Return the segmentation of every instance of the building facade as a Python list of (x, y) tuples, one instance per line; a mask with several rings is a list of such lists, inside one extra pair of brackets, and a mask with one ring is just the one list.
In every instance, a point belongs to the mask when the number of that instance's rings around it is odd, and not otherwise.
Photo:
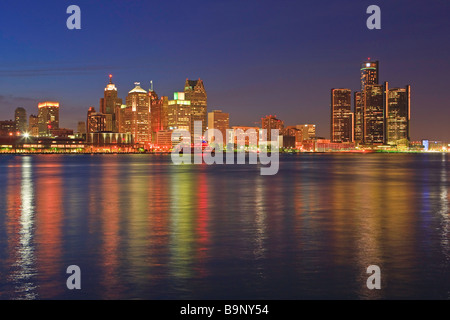
[(151, 124), (150, 101), (147, 91), (141, 88), (139, 82), (135, 82), (135, 87), (128, 94), (126, 98), (126, 106), (124, 111), (124, 127), (124, 133), (129, 133), (133, 134), (135, 143), (146, 144), (151, 143)]
[(263, 118), (261, 119), (262, 123), (262, 129), (266, 129), (267, 131), (267, 141), (276, 139), (276, 137), (272, 137), (272, 131), (270, 130), (279, 130), (279, 135), (281, 135), (284, 128), (284, 122), (276, 117), (277, 116), (270, 115)]
[(193, 135), (194, 125), (190, 122), (192, 121), (191, 112), (191, 101), (186, 99), (184, 92), (174, 92), (174, 99), (168, 101), (168, 109), (167, 113), (168, 129), (173, 130), (179, 129), (186, 130), (191, 133), (191, 137)]
[(207, 95), (205, 87), (203, 82), (201, 79), (197, 80), (192, 80), (186, 79), (184, 91), (186, 100), (190, 101), (191, 125), (190, 131), (192, 136), (194, 132), (194, 127), (195, 121), (202, 121), (202, 136), (206, 130), (207, 125)]
[(385, 103), (386, 89), (385, 85), (368, 85), (365, 87), (364, 98), (363, 127), (364, 132), (363, 139), (364, 144), (369, 145), (382, 145), (385, 141)]
[(411, 88), (409, 85), (404, 88), (388, 88), (388, 84), (386, 83), (387, 90), (386, 91), (387, 96), (385, 100), (387, 104), (386, 109), (386, 143), (390, 145), (408, 145), (410, 140), (410, 106)]
[(117, 125), (117, 110), (121, 107), (122, 103), (122, 99), (118, 98), (118, 90), (115, 85), (112, 81), (112, 74), (109, 77), (109, 82), (104, 90), (104, 97), (100, 99), (100, 113), (105, 114), (106, 123), (106, 127), (105, 131), (110, 132), (118, 132)]
[(26, 133), (28, 131), (27, 120), (27, 114), (25, 109), (20, 107), (15, 110), (15, 117), (16, 131), (22, 134)]
[(351, 89), (332, 89), (331, 92), (331, 130), (330, 128), (332, 142), (354, 142), (354, 126), (353, 113), (351, 110)]
[(212, 143), (215, 142), (222, 146), (226, 145), (227, 137), (227, 129), (229, 129), (229, 113), (225, 113), (220, 110), (213, 110), (212, 112), (208, 113), (208, 129), (215, 129), (219, 130), (222, 134), (222, 139), (223, 140), (219, 141), (214, 136), (210, 135), (208, 137), (208, 143)]
[(59, 102), (43, 102), (38, 104), (38, 124), (39, 136), (45, 137), (47, 136), (51, 136), (51, 129), (59, 129), (59, 109), (60, 107)]

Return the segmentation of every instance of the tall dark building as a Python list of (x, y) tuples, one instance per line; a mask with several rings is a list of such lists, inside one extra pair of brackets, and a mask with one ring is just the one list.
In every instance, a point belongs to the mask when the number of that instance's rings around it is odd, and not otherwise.
[(354, 142), (353, 118), (353, 114), (351, 110), (351, 89), (331, 89), (331, 142)]
[(27, 124), (27, 114), (25, 109), (20, 107), (15, 110), (15, 117), (16, 131), (22, 134), (28, 131)]
[(202, 121), (202, 136), (206, 130), (207, 124), (207, 94), (204, 85), (203, 81), (201, 79), (197, 80), (192, 80), (186, 79), (184, 91), (185, 95), (185, 99), (191, 102), (190, 108), (191, 116), (191, 127), (190, 131), (192, 136), (194, 132), (194, 127), (195, 121)]
[(386, 91), (387, 97), (385, 97), (386, 107), (386, 143), (392, 145), (408, 145), (410, 140), (410, 101), (411, 89), (409, 85), (404, 88), (388, 88), (388, 84), (386, 82)]
[(379, 81), (379, 61), (371, 61), (369, 59), (361, 64), (360, 69), (360, 81), (361, 87), (360, 96), (355, 96), (355, 111), (354, 109), (355, 117), (355, 130), (354, 128), (355, 136), (355, 140), (359, 143), (372, 143), (369, 141), (367, 142), (364, 140), (366, 135), (365, 134), (366, 130), (364, 126), (365, 126), (366, 122), (364, 118), (366, 107), (367, 109), (366, 100), (366, 86), (378, 85)]
[(360, 92), (355, 92), (354, 95), (354, 138), (356, 143), (362, 143), (364, 135), (363, 128), (363, 112), (362, 97), (362, 93)]
[(39, 136), (51, 136), (51, 130), (55, 129), (59, 129), (59, 102), (44, 102), (38, 104), (39, 113), (38, 114), (38, 120)]
[(364, 144), (371, 145), (380, 145), (385, 143), (385, 98), (386, 86), (374, 84), (375, 85), (366, 85), (364, 95), (364, 101), (363, 124), (364, 134), (363, 138)]

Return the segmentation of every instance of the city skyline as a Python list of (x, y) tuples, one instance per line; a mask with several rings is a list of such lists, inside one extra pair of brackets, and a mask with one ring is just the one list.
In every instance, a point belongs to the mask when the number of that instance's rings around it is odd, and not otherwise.
[[(229, 111), (231, 125), (254, 126), (261, 115), (273, 113), (275, 107), (279, 119), (295, 119), (299, 123), (317, 123), (319, 136), (329, 137), (329, 89), (335, 87), (351, 88), (354, 92), (359, 86), (357, 63), (369, 57), (381, 61), (380, 84), (389, 79), (391, 87), (399, 87), (407, 83), (414, 87), (412, 108), (415, 115), (411, 122), (412, 140), (427, 138), (450, 141), (450, 134), (447, 129), (449, 114), (446, 100), (445, 75), (450, 70), (447, 55), (449, 43), (441, 40), (449, 23), (445, 15), (447, 4), (433, 3), (423, 7), (418, 1), (378, 2), (383, 11), (383, 26), (381, 30), (368, 30), (365, 26), (367, 4), (344, 1), (339, 3), (311, 4), (306, 10), (294, 2), (279, 3), (257, 2), (220, 4), (199, 1), (194, 14), (188, 14), (193, 8), (188, 4), (175, 2), (151, 5), (139, 1), (131, 4), (117, 1), (90, 3), (84, 0), (77, 3), (82, 9), (83, 21), (81, 31), (71, 31), (65, 28), (65, 4), (38, 4), (26, 1), (27, 11), (23, 13), (19, 4), (10, 4), (1, 11), (0, 35), (2, 42), (0, 104), (0, 118), (12, 120), (15, 107), (24, 107), (28, 110), (41, 101), (60, 101), (61, 107), (62, 127), (75, 128), (89, 106), (97, 106), (98, 92), (104, 88), (105, 77), (112, 72), (118, 87), (126, 90), (136, 81), (147, 87), (154, 81), (155, 90), (162, 96), (171, 96), (174, 90), (182, 90), (180, 79), (203, 79), (207, 85), (209, 107)], [(110, 41), (116, 44), (114, 52), (98, 55)], [(39, 25), (37, 18), (42, 15), (54, 17)], [(133, 44), (138, 44), (139, 51), (125, 49)], [(275, 9), (270, 15), (267, 6)], [(192, 28), (186, 26), (195, 26), (196, 33), (191, 32)], [(234, 121), (235, 113), (241, 121)]]
[[(104, 89), (104, 97), (100, 98), (99, 113), (93, 106), (89, 107), (86, 123), (87, 132), (117, 132), (133, 134), (136, 142), (152, 141), (156, 144), (158, 131), (179, 128), (184, 128), (192, 133), (194, 121), (202, 121), (202, 133), (208, 128), (208, 114), (214, 112), (216, 108), (207, 109), (207, 95), (203, 80), (190, 80), (186, 78), (184, 92), (174, 91), (174, 101), (167, 96), (159, 96), (154, 89), (152, 79), (148, 91), (141, 87), (141, 82), (135, 82), (125, 99), (120, 98), (119, 89), (113, 81), (113, 74), (108, 74), (109, 80)], [(388, 81), (379, 84), (379, 61), (373, 61), (370, 57), (360, 63), (360, 71), (361, 89), (353, 91), (348, 88), (331, 88), (331, 103), (330, 132), (329, 136), (320, 138), (329, 138), (332, 143), (353, 143), (371, 145), (395, 145), (402, 140), (401, 144), (411, 142), (410, 126), (411, 118), (410, 102), (411, 90), (409, 85), (403, 88), (391, 88)], [(187, 103), (189, 122), (178, 124), (178, 117), (173, 118), (179, 107), (183, 108), (184, 101)], [(57, 104), (58, 111), (55, 129), (59, 129), (59, 102), (38, 102), (38, 109), (39, 119), (45, 104)], [(15, 111), (15, 127), (19, 126), (17, 112), (27, 115), (27, 110), (19, 106)], [(365, 113), (372, 113), (373, 107), (382, 115), (371, 120)], [(259, 127), (270, 131), (271, 125), (261, 118), (262, 122)], [(51, 126), (47, 128), (39, 128), (39, 136), (45, 136), (46, 131), (50, 132)], [(276, 116), (269, 115), (265, 119), (275, 119), (282, 122), (280, 129), (285, 129), (284, 120), (278, 120)], [(286, 128), (298, 126), (298, 122), (291, 119)], [(70, 132), (85, 133), (79, 130), (81, 121), (77, 121), (77, 131), (69, 129)], [(91, 131), (91, 113), (97, 125)], [(375, 127), (368, 129), (369, 124), (379, 118)], [(134, 122), (142, 123), (139, 128), (130, 126)], [(203, 109), (199, 112), (197, 104)], [(142, 110), (136, 113), (136, 107)], [(35, 116), (30, 112), (30, 119)], [(228, 126), (236, 126), (238, 122)], [(280, 131), (283, 136), (292, 134), (285, 134)], [(429, 140), (424, 137), (420, 140)], [(29, 129), (26, 133), (31, 135)], [(230, 117), (227, 112), (228, 122)], [(63, 129), (65, 134), (68, 129)], [(235, 115), (234, 119), (240, 119)], [(407, 120), (401, 120), (403, 116)], [(377, 135), (373, 139), (372, 134)], [(394, 112), (390, 112), (390, 107)]]

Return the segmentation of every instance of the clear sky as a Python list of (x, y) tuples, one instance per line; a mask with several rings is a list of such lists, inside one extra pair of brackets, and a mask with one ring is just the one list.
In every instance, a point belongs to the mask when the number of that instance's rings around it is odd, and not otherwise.
[[(450, 84), (450, 2), (446, 0), (417, 1), (413, 0), (317, 0), (313, 1), (287, 0), (200, 0), (193, 1), (107, 0), (33, 0), (0, 2), (0, 120), (12, 119), (15, 107), (24, 106), (28, 113), (37, 114), (37, 101), (54, 100), (61, 102), (61, 125), (75, 130), (77, 121), (84, 121), (89, 105), (97, 108), (110, 72), (123, 100), (136, 81), (148, 90), (152, 79), (157, 94), (172, 97), (173, 91), (183, 91), (185, 78), (204, 80), (208, 95), (208, 110), (219, 109), (230, 113), (231, 125), (253, 125), (266, 115), (275, 114), (288, 125), (316, 123), (319, 136), (329, 137), (330, 88), (359, 89), (359, 63), (369, 57), (380, 62), (380, 82), (389, 81), (391, 87), (412, 86), (412, 139), (422, 138), (450, 140), (449, 122), (450, 118), (449, 92)], [(373, 3), (381, 7), (381, 30), (368, 30), (366, 8)], [(66, 8), (74, 3), (81, 8), (81, 30), (68, 30)]]

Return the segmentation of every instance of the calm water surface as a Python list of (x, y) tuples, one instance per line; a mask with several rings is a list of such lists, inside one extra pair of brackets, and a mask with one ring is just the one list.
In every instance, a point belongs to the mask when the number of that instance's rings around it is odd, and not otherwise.
[[(0, 299), (331, 299), (450, 299), (450, 212), (449, 208), (450, 154), (310, 154), (281, 156), (280, 172), (274, 176), (261, 176), (258, 165), (173, 165), (169, 156), (143, 155), (66, 155), (0, 156)], [(70, 265), (79, 265), (82, 273), (82, 290), (72, 292), (66, 288), (66, 268)], [(366, 267), (377, 264), (381, 269), (381, 290), (368, 291)]]

